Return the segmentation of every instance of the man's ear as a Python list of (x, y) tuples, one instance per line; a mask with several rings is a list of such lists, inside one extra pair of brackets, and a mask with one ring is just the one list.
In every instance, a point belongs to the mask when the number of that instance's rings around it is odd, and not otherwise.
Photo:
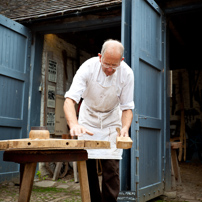
[(98, 55), (101, 63), (101, 58), (102, 56), (99, 52)]

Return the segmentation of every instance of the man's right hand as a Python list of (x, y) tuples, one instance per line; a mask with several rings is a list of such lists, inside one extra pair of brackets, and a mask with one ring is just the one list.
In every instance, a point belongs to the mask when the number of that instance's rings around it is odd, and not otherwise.
[(83, 134), (87, 133), (87, 134), (92, 136), (94, 134), (88, 130), (84, 127), (78, 124), (74, 125), (70, 130), (70, 135), (73, 136), (81, 136)]

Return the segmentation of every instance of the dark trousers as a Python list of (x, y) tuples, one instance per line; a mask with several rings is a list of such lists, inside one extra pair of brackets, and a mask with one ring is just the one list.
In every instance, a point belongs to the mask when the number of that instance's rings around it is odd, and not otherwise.
[(116, 202), (119, 192), (120, 188), (119, 171), (119, 160), (101, 160), (102, 170), (102, 193), (100, 190), (98, 176), (97, 174), (96, 161), (95, 159), (90, 159), (88, 160), (87, 161), (87, 167), (89, 184), (91, 200), (91, 202)]

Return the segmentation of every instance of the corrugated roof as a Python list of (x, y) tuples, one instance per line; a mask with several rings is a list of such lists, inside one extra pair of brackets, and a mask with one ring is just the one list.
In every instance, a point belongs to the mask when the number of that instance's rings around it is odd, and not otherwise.
[(119, 4), (123, 1), (121, 0), (0, 0), (0, 14), (1, 14), (11, 19), (19, 21), (19, 20), (34, 19), (50, 16), (59, 15), (63, 15), (69, 12), (73, 12), (96, 8), (110, 6)]

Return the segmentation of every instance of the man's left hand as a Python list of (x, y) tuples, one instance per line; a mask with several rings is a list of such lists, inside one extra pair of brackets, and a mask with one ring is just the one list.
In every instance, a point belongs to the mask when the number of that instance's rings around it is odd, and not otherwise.
[(128, 129), (123, 127), (120, 132), (120, 137), (129, 137)]

